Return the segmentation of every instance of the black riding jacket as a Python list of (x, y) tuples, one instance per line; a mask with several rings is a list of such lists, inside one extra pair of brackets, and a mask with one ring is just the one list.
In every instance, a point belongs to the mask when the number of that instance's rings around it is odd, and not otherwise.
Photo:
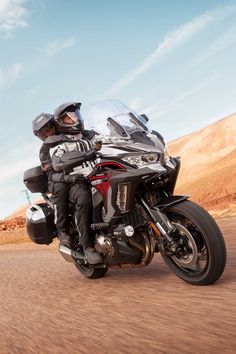
[[(52, 160), (50, 153), (50, 151), (53, 147), (54, 144), (54, 150), (55, 148), (55, 144), (46, 142), (44, 143), (43, 143), (40, 149), (39, 156), (42, 168), (47, 173), (48, 179), (49, 181), (54, 182), (65, 182), (65, 176), (64, 172), (60, 172), (56, 171), (53, 167)], [(94, 137), (98, 134), (93, 130), (84, 130), (81, 136), (82, 141), (87, 141), (88, 144), (86, 146), (83, 144), (78, 144), (78, 150), (84, 151), (88, 152), (87, 151), (92, 148), (92, 145), (90, 141), (94, 139)], [(68, 136), (64, 135), (60, 135), (63, 144), (68, 143), (68, 144), (73, 143), (73, 139), (71, 140)], [(60, 143), (56, 143), (56, 147), (56, 149), (59, 144)], [(54, 160), (56, 161), (56, 159), (54, 156)], [(55, 164), (54, 162), (54, 166), (55, 168)], [(59, 138), (58, 134), (57, 137)]]

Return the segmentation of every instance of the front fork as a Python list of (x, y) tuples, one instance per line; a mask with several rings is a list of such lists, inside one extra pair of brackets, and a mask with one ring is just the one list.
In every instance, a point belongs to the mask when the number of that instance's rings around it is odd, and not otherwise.
[(174, 240), (173, 236), (176, 229), (173, 225), (169, 220), (165, 214), (161, 212), (158, 208), (152, 209), (154, 208), (150, 208), (146, 201), (141, 197), (140, 196), (140, 201), (146, 213), (147, 213), (151, 220), (151, 226), (153, 229), (156, 235), (158, 236), (163, 235), (161, 236), (165, 239), (168, 248), (171, 253), (175, 253), (178, 247), (178, 243)]

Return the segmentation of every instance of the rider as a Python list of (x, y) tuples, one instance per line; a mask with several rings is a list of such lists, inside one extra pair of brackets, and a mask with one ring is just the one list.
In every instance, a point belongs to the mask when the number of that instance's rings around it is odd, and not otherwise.
[[(49, 151), (49, 147), (47, 144), (43, 143), (40, 149), (39, 156), (42, 168), (46, 173), (48, 177), (48, 188), (51, 193), (53, 193), (54, 199), (54, 221), (57, 228), (60, 244), (70, 247), (70, 243), (71, 239), (67, 232), (68, 232), (68, 213), (69, 191), (69, 183), (76, 183), (76, 178), (74, 177), (67, 176), (63, 173), (54, 171), (52, 167), (52, 163)], [(54, 115), (47, 113), (42, 113), (34, 119), (32, 123), (33, 133), (44, 142), (47, 137), (53, 136), (57, 134), (55, 123)]]
[[(92, 219), (93, 210), (91, 188), (85, 177), (91, 173), (94, 163), (91, 161), (96, 159), (96, 150), (92, 148), (96, 133), (91, 130), (84, 130), (84, 125), (82, 116), (80, 110), (81, 103), (75, 102), (69, 102), (61, 105), (55, 110), (55, 123), (58, 134), (63, 134), (63, 139), (61, 143), (52, 149), (52, 164), (54, 171), (63, 172), (65, 177), (71, 178), (76, 177), (80, 180), (76, 184), (68, 183), (69, 200), (75, 205), (75, 221), (80, 233), (80, 242), (83, 247), (84, 253), (90, 264), (96, 264), (102, 262), (102, 256), (94, 250), (94, 235), (90, 227)], [(87, 153), (87, 161), (80, 166), (76, 167), (69, 171), (64, 171), (62, 168), (61, 159), (64, 154), (73, 151), (77, 151)], [(68, 201), (61, 199), (60, 203), (68, 204)]]

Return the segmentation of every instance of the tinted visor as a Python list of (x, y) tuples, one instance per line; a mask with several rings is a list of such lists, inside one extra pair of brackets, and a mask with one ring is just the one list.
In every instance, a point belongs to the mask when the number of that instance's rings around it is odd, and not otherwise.
[(58, 118), (58, 123), (64, 124), (67, 125), (72, 125), (80, 123), (83, 123), (83, 119), (81, 113), (79, 109), (78, 109), (74, 111), (66, 111), (61, 114)]
[(36, 135), (42, 140), (44, 140), (48, 137), (55, 134), (54, 126), (52, 122), (49, 122), (41, 128), (37, 133)]

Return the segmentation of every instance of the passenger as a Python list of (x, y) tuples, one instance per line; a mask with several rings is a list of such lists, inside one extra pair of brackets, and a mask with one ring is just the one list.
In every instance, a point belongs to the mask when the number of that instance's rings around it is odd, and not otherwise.
[[(69, 198), (69, 183), (76, 183), (76, 176), (73, 177), (65, 175), (64, 173), (54, 171), (52, 167), (52, 163), (49, 151), (48, 145), (43, 143), (40, 149), (39, 156), (42, 168), (46, 173), (48, 177), (48, 190), (53, 194), (55, 202), (54, 205), (54, 222), (56, 226), (58, 233), (58, 237), (62, 245), (69, 247), (71, 246), (71, 241), (70, 237), (68, 233), (68, 218), (69, 212), (68, 208)], [(57, 134), (55, 125), (55, 121), (54, 116), (48, 113), (42, 113), (34, 119), (32, 123), (33, 133), (39, 138), (43, 141), (48, 137), (53, 136)]]

